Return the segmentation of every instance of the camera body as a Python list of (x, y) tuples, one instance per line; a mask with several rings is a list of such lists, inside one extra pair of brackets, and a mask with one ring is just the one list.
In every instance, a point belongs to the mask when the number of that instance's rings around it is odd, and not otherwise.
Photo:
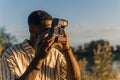
[(56, 36), (55, 41), (55, 42), (64, 43), (65, 43), (67, 39), (66, 38), (65, 36), (64, 38), (64, 33), (65, 35), (64, 30), (67, 25), (68, 25), (68, 21), (63, 19), (55, 18), (52, 20), (52, 24), (49, 32), (50, 35), (55, 35)]

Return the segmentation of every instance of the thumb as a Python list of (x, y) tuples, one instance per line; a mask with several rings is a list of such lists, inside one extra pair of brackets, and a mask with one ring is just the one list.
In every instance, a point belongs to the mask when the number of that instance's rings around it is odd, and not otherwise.
[(62, 49), (63, 49), (63, 45), (60, 43), (54, 43), (53, 46), (56, 46)]

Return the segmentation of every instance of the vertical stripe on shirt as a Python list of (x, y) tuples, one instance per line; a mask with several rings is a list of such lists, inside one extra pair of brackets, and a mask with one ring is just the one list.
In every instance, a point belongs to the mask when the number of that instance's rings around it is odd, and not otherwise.
[[(8, 49), (5, 52), (2, 57), (1, 61), (2, 67), (2, 80), (13, 80), (21, 76), (25, 71), (34, 57), (35, 52), (33, 48), (31, 47), (27, 41), (26, 39), (24, 42), (23, 40), (23, 42), (12, 47)], [(57, 65), (57, 61), (59, 58), (60, 64), (60, 69), (61, 73), (60, 71), (59, 74), (60, 76), (62, 75), (66, 76), (66, 72), (63, 71), (66, 71), (66, 67), (65, 69), (66, 65), (67, 67), (65, 59), (62, 54), (59, 50), (53, 47), (50, 52), (44, 63), (43, 63), (39, 73), (37, 77), (36, 76), (36, 80), (56, 80), (56, 77), (60, 77), (57, 75), (56, 75), (57, 73), (58, 75), (56, 65)], [(62, 76), (61, 79), (61, 80), (65, 80), (67, 79), (62, 79)]]

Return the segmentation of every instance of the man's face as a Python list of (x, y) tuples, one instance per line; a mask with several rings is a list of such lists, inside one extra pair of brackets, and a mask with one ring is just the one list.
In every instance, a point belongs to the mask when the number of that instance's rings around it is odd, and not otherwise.
[(52, 20), (46, 20), (44, 24), (45, 25), (30, 25), (30, 29), (29, 27), (30, 31), (30, 33), (36, 35), (37, 36), (41, 34), (41, 33), (45, 31), (49, 28), (51, 28)]

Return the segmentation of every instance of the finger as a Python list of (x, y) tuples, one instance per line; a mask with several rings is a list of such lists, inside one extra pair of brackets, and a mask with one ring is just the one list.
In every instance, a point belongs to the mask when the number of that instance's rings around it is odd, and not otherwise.
[(50, 41), (46, 46), (45, 44), (45, 48), (44, 46), (45, 51), (49, 51), (54, 43), (54, 40)]
[(38, 39), (35, 46), (35, 50), (41, 49), (47, 42), (45, 39)]
[(40, 44), (46, 42), (46, 39), (45, 39), (48, 35), (49, 34), (45, 34), (44, 36), (39, 35), (37, 38), (37, 44)]
[(50, 42), (51, 40), (55, 40), (55, 36), (49, 36), (45, 38), (44, 38), (46, 42)]
[(55, 43), (51, 46), (56, 46), (62, 49), (63, 49), (63, 45), (60, 43)]
[(48, 56), (50, 50), (54, 42), (55, 41), (52, 41), (50, 42), (49, 43), (42, 46), (40, 47), (43, 47), (38, 50), (38, 53), (41, 53), (42, 51), (44, 59), (47, 55)]
[(45, 38), (49, 36), (48, 32), (47, 34), (46, 34), (42, 37)]
[(35, 48), (37, 48), (38, 47), (41, 42), (42, 44), (43, 37), (39, 37), (41, 36), (37, 37), (36, 43), (35, 44)]
[(40, 43), (38, 45), (39, 49), (41, 49), (46, 45), (48, 44), (46, 40), (44, 39), (42, 39)]
[(44, 42), (46, 37), (49, 35), (47, 34), (46, 34), (43, 36), (39, 35), (37, 38), (36, 44), (38, 44)]
[(44, 41), (49, 42), (49, 40), (52, 40), (50, 39), (54, 40), (55, 38), (55, 36), (51, 36), (47, 34), (44, 36), (39, 36), (37, 40), (40, 42), (44, 42), (42, 41), (46, 40)]
[(50, 38), (47, 42), (44, 38), (42, 42), (42, 39), (41, 41), (38, 45), (37, 49), (40, 51), (40, 50), (43, 51), (47, 50), (51, 47), (54, 42), (54, 40), (55, 36), (50, 37), (52, 36), (48, 37)]
[(53, 43), (54, 43), (54, 38), (56, 37), (52, 36), (52, 39), (50, 36), (48, 40), (42, 39), (38, 45), (38, 48), (43, 50), (49, 46)]
[(67, 37), (67, 33), (65, 29), (64, 32), (64, 37)]
[(54, 41), (55, 40), (55, 36), (49, 36), (47, 40), (48, 43), (53, 40)]

